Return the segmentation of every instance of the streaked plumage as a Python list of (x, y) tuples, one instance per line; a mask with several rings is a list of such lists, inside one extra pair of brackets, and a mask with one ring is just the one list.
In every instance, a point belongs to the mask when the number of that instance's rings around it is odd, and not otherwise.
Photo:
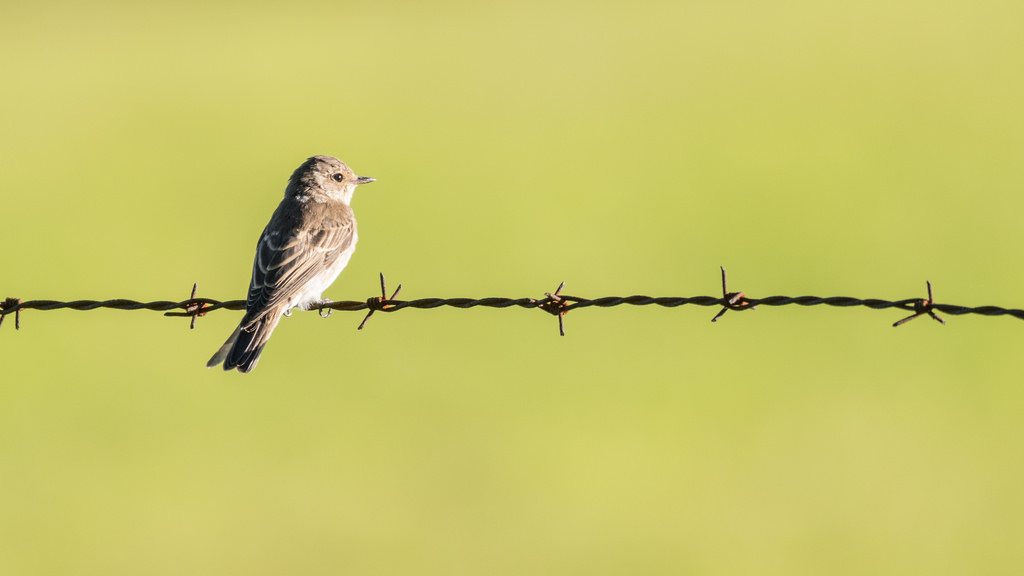
[(329, 156), (317, 156), (309, 159), (293, 173), (282, 200), (258, 241), (244, 318), (233, 333), (207, 364), (209, 368), (223, 363), (225, 370), (236, 369), (244, 374), (254, 368), (265, 345), (284, 313), (296, 306), (311, 309), (321, 302), (321, 294), (337, 277), (347, 264), (355, 248), (358, 237), (355, 218), (349, 204), (356, 187), (374, 179), (356, 176), (349, 167), (337, 159)]

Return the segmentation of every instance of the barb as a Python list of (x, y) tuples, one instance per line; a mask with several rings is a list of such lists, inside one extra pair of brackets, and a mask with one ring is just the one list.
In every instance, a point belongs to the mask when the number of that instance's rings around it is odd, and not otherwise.
[[(915, 298), (900, 300), (868, 299), (840, 296), (827, 297), (807, 296), (771, 296), (763, 298), (748, 298), (744, 292), (728, 292), (726, 270), (721, 268), (722, 297), (704, 296), (687, 297), (613, 296), (590, 299), (562, 294), (564, 282), (552, 293), (546, 293), (544, 299), (491, 297), (478, 299), (468, 298), (426, 298), (414, 300), (397, 300), (401, 284), (388, 299), (384, 275), (380, 275), (381, 295), (362, 301), (325, 301), (310, 308), (323, 314), (323, 310), (368, 311), (358, 329), (363, 328), (370, 317), (377, 311), (390, 313), (409, 308), (424, 309), (447, 307), (467, 309), (477, 307), (539, 309), (559, 317), (559, 334), (565, 336), (564, 317), (572, 310), (592, 307), (605, 308), (625, 305), (673, 308), (686, 305), (723, 307), (711, 321), (717, 321), (729, 310), (743, 311), (762, 306), (774, 307), (791, 305), (808, 306), (824, 305), (843, 308), (864, 307), (878, 310), (892, 308), (912, 312), (910, 316), (896, 322), (893, 326), (898, 326), (922, 315), (928, 315), (940, 323), (946, 323), (936, 312), (954, 315), (1009, 316), (1024, 320), (1024, 310), (989, 306), (972, 307), (935, 303), (930, 282), (928, 282), (928, 299)], [(198, 285), (194, 285), (190, 299), (181, 302), (165, 301), (143, 302), (128, 299), (59, 301), (53, 300), (22, 300), (8, 297), (0, 303), (0, 325), (8, 314), (15, 314), (15, 329), (20, 328), (21, 311), (69, 309), (87, 311), (101, 308), (124, 310), (143, 310), (163, 311), (165, 316), (191, 318), (190, 328), (194, 328), (197, 318), (218, 310), (244, 310), (246, 300), (219, 301), (195, 296)]]
[(388, 310), (388, 306), (384, 303), (395, 300), (403, 287), (400, 283), (389, 300), (387, 297), (386, 282), (384, 274), (380, 272), (380, 278), (381, 296), (376, 298), (371, 298), (366, 301), (366, 305), (369, 310), (364, 318), (357, 328), (357, 330), (362, 330), (375, 311), (380, 310)]
[(898, 321), (893, 324), (893, 327), (897, 327), (907, 322), (925, 314), (926, 314), (945, 326), (945, 321), (935, 313), (933, 309), (935, 306), (933, 295), (932, 286), (930, 281), (926, 281), (927, 286), (928, 298), (914, 301), (914, 314)]
[(534, 300), (536, 307), (557, 316), (559, 325), (559, 330), (560, 336), (565, 336), (564, 325), (564, 318), (570, 308), (569, 300), (581, 301), (578, 299), (561, 296), (561, 291), (565, 285), (564, 280), (553, 293), (545, 293), (546, 298), (542, 300)]
[(722, 290), (724, 303), (722, 308), (711, 321), (715, 322), (726, 313), (729, 309), (741, 311), (748, 309), (756, 309), (756, 305), (751, 305), (749, 300), (745, 298), (744, 292), (729, 292), (727, 285), (727, 273), (725, 267), (720, 267), (721, 271)]
[(4, 319), (9, 311), (13, 311), (15, 314), (15, 328), (16, 330), (20, 329), (20, 312), (22, 308), (22, 300), (15, 298), (6, 298), (0, 305), (0, 326), (2, 326)]
[[(205, 304), (201, 303), (193, 304), (186, 307), (186, 313), (191, 313), (190, 329), (194, 329), (197, 318), (206, 314), (205, 309)], [(190, 300), (195, 300), (198, 284), (195, 282), (191, 291)]]

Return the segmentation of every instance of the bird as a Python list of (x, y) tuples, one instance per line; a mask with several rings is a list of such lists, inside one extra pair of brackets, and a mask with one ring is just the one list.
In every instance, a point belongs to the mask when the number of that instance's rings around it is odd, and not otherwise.
[(291, 175), (282, 200), (258, 239), (246, 304), (246, 311), (238, 326), (207, 363), (208, 368), (222, 364), (225, 371), (236, 369), (242, 373), (249, 373), (257, 364), (263, 350), (282, 317), (295, 307), (305, 310), (316, 309), (331, 301), (321, 299), (323, 291), (333, 283), (350, 260), (358, 239), (356, 223), (350, 204), (356, 188), (376, 179), (357, 175), (346, 164), (334, 157), (321, 155), (309, 158)]

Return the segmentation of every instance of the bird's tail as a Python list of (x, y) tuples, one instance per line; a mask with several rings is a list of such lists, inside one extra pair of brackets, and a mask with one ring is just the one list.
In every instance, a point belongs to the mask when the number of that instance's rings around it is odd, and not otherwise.
[(245, 320), (236, 328), (226, 341), (207, 363), (208, 368), (216, 366), (223, 363), (225, 370), (237, 369), (239, 372), (246, 373), (252, 370), (256, 365), (263, 349), (281, 318), (281, 314), (272, 311), (255, 322), (247, 324)]

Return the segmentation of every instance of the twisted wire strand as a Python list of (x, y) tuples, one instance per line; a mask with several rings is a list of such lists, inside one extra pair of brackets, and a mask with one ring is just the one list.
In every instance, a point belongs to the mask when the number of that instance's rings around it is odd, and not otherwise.
[[(192, 316), (191, 308), (201, 304), (203, 314), (222, 309), (244, 311), (246, 300), (220, 301), (208, 298), (195, 298), (177, 302), (171, 301), (142, 302), (129, 299), (59, 301), (55, 300), (34, 300), (24, 301), (0, 311), (0, 315), (7, 315), (22, 310), (36, 310), (47, 311), (61, 309), (88, 311), (100, 309), (168, 311), (173, 310), (187, 310), (182, 313), (165, 315), (170, 316)], [(387, 312), (393, 312), (408, 308), (431, 309), (440, 307), (469, 308), (477, 307), (506, 308), (510, 307), (537, 308), (550, 299), (488, 297), (479, 299), (467, 298), (435, 298), (410, 300), (384, 300), (375, 306), (363, 301), (337, 301), (324, 304), (321, 308), (345, 311), (360, 311), (372, 308)], [(836, 307), (865, 307), (873, 309), (897, 308), (912, 311), (918, 299), (908, 299), (893, 301), (838, 296), (832, 297), (802, 296), (772, 296), (763, 298), (751, 298), (746, 300), (751, 308), (762, 305), (775, 307), (790, 305), (810, 306), (825, 305)], [(565, 310), (592, 307), (608, 308), (623, 305), (645, 306), (650, 305), (672, 308), (685, 305), (720, 306), (727, 304), (723, 298), (710, 296), (682, 297), (653, 297), (642, 294), (624, 297), (613, 296), (591, 299), (569, 296), (560, 297), (570, 303)], [(973, 314), (987, 316), (1009, 315), (1024, 320), (1024, 310), (989, 306), (969, 307), (957, 305), (934, 303), (932, 309), (953, 315)]]
[[(895, 308), (915, 313), (893, 325), (897, 325), (922, 315), (929, 315), (939, 322), (945, 323), (935, 312), (941, 312), (953, 315), (1009, 316), (1024, 320), (1024, 310), (990, 306), (971, 307), (934, 302), (928, 282), (929, 297), (898, 300), (869, 299), (841, 296), (826, 297), (810, 296), (771, 296), (763, 298), (746, 298), (742, 292), (728, 292), (723, 268), (723, 296), (667, 297), (653, 297), (644, 295), (599, 297), (592, 299), (560, 294), (564, 283), (554, 292), (541, 299), (493, 297), (481, 298), (425, 298), (413, 300), (395, 299), (401, 287), (388, 299), (383, 275), (381, 275), (381, 296), (361, 301), (346, 301), (326, 302), (311, 310), (328, 311), (369, 311), (363, 325), (375, 311), (394, 312), (408, 308), (425, 309), (448, 307), (465, 309), (477, 307), (500, 308), (538, 308), (557, 316), (563, 334), (562, 319), (569, 311), (591, 307), (606, 308), (624, 305), (673, 308), (686, 305), (721, 306), (722, 310), (713, 320), (718, 320), (727, 309), (741, 311), (763, 306), (813, 306), (824, 305), (843, 308), (864, 307), (875, 309)], [(166, 316), (192, 317), (193, 327), (196, 318), (218, 310), (244, 310), (246, 300), (220, 300), (193, 297), (186, 300), (143, 302), (127, 299), (58, 301), (54, 300), (21, 300), (10, 297), (0, 303), (0, 325), (6, 316), (13, 313), (18, 316), (22, 310), (48, 310), (67, 309), (86, 311), (101, 309), (164, 311)]]

